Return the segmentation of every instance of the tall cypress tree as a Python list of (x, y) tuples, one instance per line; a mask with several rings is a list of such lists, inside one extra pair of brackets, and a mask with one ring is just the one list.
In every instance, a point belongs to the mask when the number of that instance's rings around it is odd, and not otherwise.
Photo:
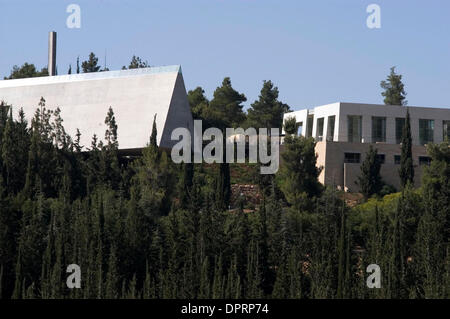
[(361, 174), (358, 178), (358, 184), (365, 198), (369, 198), (371, 196), (375, 194), (379, 194), (382, 188), (383, 184), (380, 173), (381, 163), (377, 157), (378, 151), (370, 145), (369, 150), (366, 154), (365, 158), (361, 166)]
[(409, 109), (407, 108), (405, 123), (402, 134), (401, 145), (402, 143), (401, 150), (401, 165), (399, 170), (399, 174), (401, 182), (402, 187), (404, 187), (409, 183), (414, 184), (414, 170), (412, 154), (412, 141), (411, 130)]

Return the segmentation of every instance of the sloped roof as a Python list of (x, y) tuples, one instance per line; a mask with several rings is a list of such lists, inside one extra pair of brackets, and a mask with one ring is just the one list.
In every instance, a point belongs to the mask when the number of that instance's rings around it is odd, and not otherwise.
[(46, 108), (53, 110), (60, 107), (64, 128), (74, 138), (77, 127), (81, 133), (81, 144), (89, 148), (94, 133), (98, 136), (99, 140), (103, 140), (106, 127), (104, 122), (109, 106), (113, 108), (118, 128), (119, 149), (132, 149), (144, 147), (149, 140), (154, 115), (157, 114), (158, 143), (164, 147), (170, 147), (175, 143), (170, 140), (171, 131), (177, 127), (187, 127), (192, 131), (193, 123), (180, 66), (153, 67), (140, 69), (113, 71), (45, 77), (0, 81), (0, 99), (13, 107), (14, 117), (23, 108), (27, 119), (31, 121), (42, 95), (46, 101)]

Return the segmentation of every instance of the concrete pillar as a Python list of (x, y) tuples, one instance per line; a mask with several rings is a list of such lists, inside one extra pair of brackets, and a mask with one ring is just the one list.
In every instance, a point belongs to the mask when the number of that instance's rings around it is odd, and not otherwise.
[(56, 36), (56, 32), (52, 31), (53, 32), (49, 32), (48, 56), (48, 70), (49, 76), (53, 76), (56, 75), (56, 41), (57, 37)]

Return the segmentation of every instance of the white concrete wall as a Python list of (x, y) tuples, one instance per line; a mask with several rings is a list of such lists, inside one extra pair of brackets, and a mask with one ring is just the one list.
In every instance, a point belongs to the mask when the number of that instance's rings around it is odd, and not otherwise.
[[(334, 141), (348, 142), (348, 115), (362, 116), (362, 137), (363, 143), (372, 143), (372, 117), (386, 117), (386, 144), (396, 144), (395, 127), (395, 118), (406, 118), (406, 107), (402, 106), (383, 105), (373, 104), (349, 103), (340, 102), (316, 107), (311, 110), (303, 110), (284, 114), (284, 120), (289, 116), (295, 116), (298, 122), (303, 122), (304, 127), (302, 136), (306, 131), (307, 114), (314, 114), (313, 137), (317, 137), (317, 120), (324, 117), (324, 129), (323, 134), (325, 138), (328, 127), (328, 116), (336, 115)], [(409, 106), (412, 135), (414, 145), (420, 145), (419, 136), (419, 119), (433, 119), (435, 124), (434, 131), (434, 142), (439, 143), (443, 141), (443, 120), (450, 120), (450, 108), (434, 108)]]
[[(148, 142), (151, 131), (154, 114), (157, 114), (158, 141), (164, 147), (170, 147), (170, 137), (171, 129), (175, 127), (186, 127), (191, 128), (193, 124), (180, 67), (175, 66), (81, 74), (13, 80), (6, 80), (0, 81), (0, 99), (13, 106), (14, 116), (23, 108), (27, 119), (30, 123), (42, 95), (46, 99), (46, 109), (53, 109), (60, 108), (64, 126), (67, 131), (74, 139), (77, 127), (81, 132), (81, 143), (88, 148), (95, 133), (100, 140), (104, 138), (106, 127), (104, 121), (109, 107), (113, 107), (118, 127), (119, 149), (143, 148)], [(170, 109), (170, 122), (167, 118)]]

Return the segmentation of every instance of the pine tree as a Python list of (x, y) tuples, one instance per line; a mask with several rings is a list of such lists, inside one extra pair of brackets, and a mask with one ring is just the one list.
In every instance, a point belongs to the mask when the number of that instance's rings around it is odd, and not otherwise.
[[(99, 72), (100, 68), (100, 65), (96, 65), (98, 64), (98, 59), (93, 52), (91, 52), (87, 61), (82, 62), (82, 65), (83, 73)], [(78, 72), (78, 65), (77, 67), (77, 74)]]
[(142, 59), (141, 58), (134, 55), (133, 56), (130, 62), (128, 69), (146, 68), (150, 66), (149, 65), (147, 61), (142, 61)]
[[(209, 101), (204, 94), (205, 92), (202, 87), (198, 87), (193, 90), (189, 90), (188, 95), (188, 99), (190, 106), (191, 111), (194, 119), (199, 119), (206, 120), (208, 116), (209, 109)], [(207, 124), (208, 128), (210, 125)]]
[(395, 74), (395, 67), (392, 67), (389, 75), (386, 80), (380, 82), (380, 87), (385, 91), (381, 93), (384, 98), (384, 103), (387, 105), (407, 105), (407, 101), (405, 100), (406, 94), (404, 89), (404, 85), (402, 82), (402, 75)]
[(279, 92), (277, 87), (270, 81), (264, 81), (258, 100), (254, 102), (248, 110), (247, 122), (247, 126), (257, 128), (266, 128), (270, 130), (272, 128), (282, 128), (283, 114), (289, 111), (289, 106), (283, 103), (278, 100)]
[(243, 123), (246, 117), (244, 112), (242, 103), (247, 100), (244, 94), (239, 93), (232, 87), (230, 78), (226, 77), (223, 81), (221, 86), (216, 89), (214, 93), (214, 97), (210, 102), (207, 114), (205, 114), (206, 119), (214, 125), (214, 126), (223, 130), (226, 128), (237, 127)]

